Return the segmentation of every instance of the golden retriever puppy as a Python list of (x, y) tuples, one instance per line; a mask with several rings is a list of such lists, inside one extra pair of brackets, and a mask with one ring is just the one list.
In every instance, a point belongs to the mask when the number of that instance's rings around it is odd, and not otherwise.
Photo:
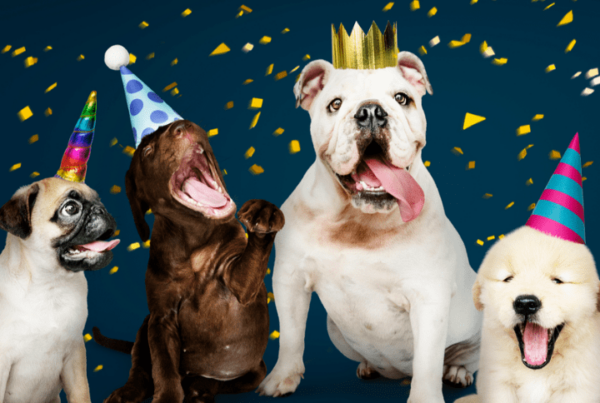
[(600, 313), (599, 292), (600, 282), (592, 254), (584, 244), (567, 241), (525, 226), (514, 231), (491, 248), (484, 259), (473, 288), (473, 297), (476, 307), (484, 312), (479, 374), (477, 380), (478, 396), (472, 395), (456, 401), (462, 403), (596, 403), (600, 402)]

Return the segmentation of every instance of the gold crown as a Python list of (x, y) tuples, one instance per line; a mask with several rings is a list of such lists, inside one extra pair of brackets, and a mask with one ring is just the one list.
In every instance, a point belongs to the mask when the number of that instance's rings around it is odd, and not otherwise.
[(333, 67), (343, 69), (375, 69), (396, 66), (397, 60), (397, 56), (399, 52), (397, 44), (397, 24), (391, 25), (389, 20), (383, 35), (374, 21), (368, 33), (365, 35), (358, 23), (355, 23), (351, 34), (349, 37), (342, 23), (338, 32), (336, 33), (335, 27), (332, 23), (332, 39)]

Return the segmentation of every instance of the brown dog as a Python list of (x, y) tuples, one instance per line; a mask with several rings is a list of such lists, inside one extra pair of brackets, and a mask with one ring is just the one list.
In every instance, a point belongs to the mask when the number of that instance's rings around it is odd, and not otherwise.
[(149, 237), (149, 228), (143, 216), (150, 207), (155, 215), (146, 280), (147, 297), (150, 313), (139, 330), (135, 344), (105, 338), (95, 329), (96, 340), (99, 344), (132, 354), (132, 366), (127, 384), (113, 393), (105, 402), (139, 402), (153, 395), (155, 403), (198, 402), (213, 402), (215, 394), (248, 392), (256, 388), (266, 375), (266, 367), (262, 357), (268, 342), (269, 324), (266, 289), (263, 281), (276, 232), (284, 226), (284, 216), (274, 204), (260, 200), (250, 200), (240, 209), (239, 218), (248, 230), (248, 239), (242, 227), (235, 219), (235, 205), (226, 192), (224, 181), (204, 130), (192, 122), (179, 120), (143, 138), (135, 153), (126, 177), (126, 190), (139, 234), (145, 242)]

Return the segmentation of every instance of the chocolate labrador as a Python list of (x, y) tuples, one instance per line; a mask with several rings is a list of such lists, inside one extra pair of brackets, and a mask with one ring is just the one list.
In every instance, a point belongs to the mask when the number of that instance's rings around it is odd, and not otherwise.
[(149, 237), (150, 229), (143, 216), (150, 207), (155, 215), (146, 280), (147, 299), (150, 313), (138, 331), (135, 344), (106, 338), (95, 328), (95, 339), (101, 345), (132, 354), (132, 366), (127, 383), (108, 397), (104, 402), (139, 402), (153, 395), (153, 403), (198, 402), (212, 402), (216, 394), (248, 392), (256, 388), (265, 377), (266, 367), (262, 357), (268, 343), (269, 323), (266, 288), (263, 281), (276, 232), (284, 226), (284, 216), (276, 206), (264, 200), (250, 200), (243, 205), (238, 214), (240, 221), (247, 227), (248, 237), (235, 217), (236, 206), (226, 191), (224, 180), (204, 130), (190, 121), (178, 120), (144, 137), (136, 151), (126, 177), (126, 190), (138, 232), (145, 242)]

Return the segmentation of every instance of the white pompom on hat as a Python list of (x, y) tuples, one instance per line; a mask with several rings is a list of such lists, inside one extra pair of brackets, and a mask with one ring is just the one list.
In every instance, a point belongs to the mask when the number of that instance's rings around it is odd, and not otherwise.
[(117, 70), (128, 65), (130, 61), (130, 56), (127, 50), (123, 46), (119, 45), (113, 45), (106, 51), (105, 56), (105, 62), (108, 67), (113, 70)]

